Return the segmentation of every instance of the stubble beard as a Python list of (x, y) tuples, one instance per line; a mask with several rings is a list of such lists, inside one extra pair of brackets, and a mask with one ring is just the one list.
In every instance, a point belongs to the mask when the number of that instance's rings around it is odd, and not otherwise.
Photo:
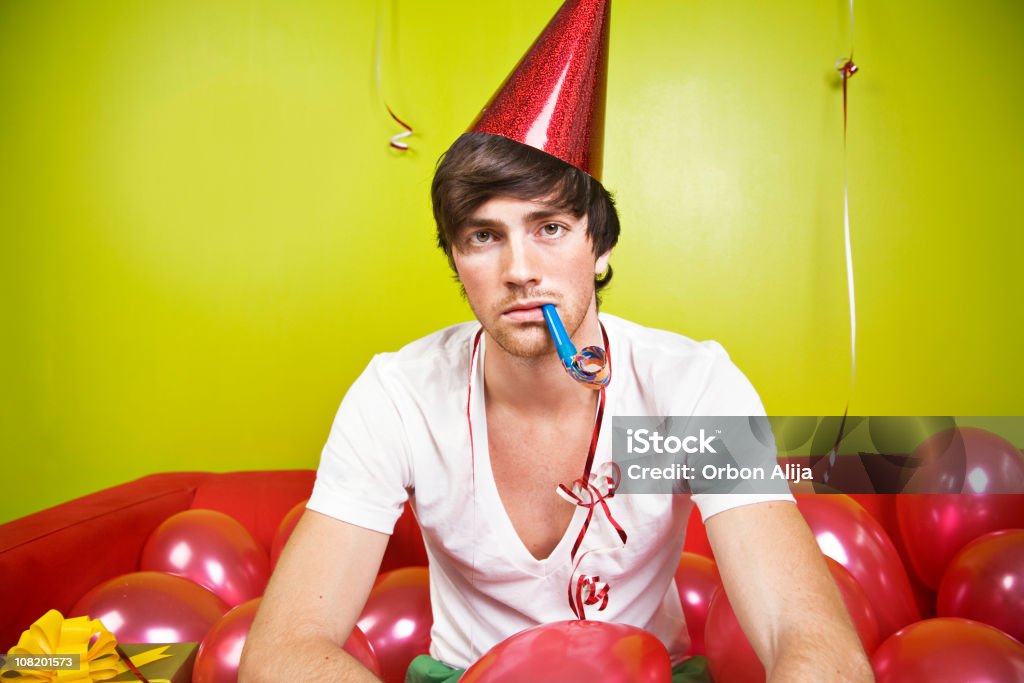
[(554, 351), (554, 347), (545, 323), (533, 322), (510, 325), (499, 323), (485, 328), (491, 339), (506, 352), (513, 357), (526, 361), (531, 361), (549, 357)]
[[(502, 312), (508, 306), (503, 306), (495, 309), (488, 323), (474, 308), (474, 312), (490, 338), (507, 353), (512, 357), (526, 361), (535, 361), (549, 358), (556, 352), (546, 324), (541, 322), (514, 323), (502, 320)], [(572, 311), (564, 309), (564, 301), (558, 305), (559, 315), (570, 337), (575, 336), (582, 325), (589, 309), (589, 302), (582, 297)], [(523, 297), (522, 298), (541, 298), (541, 297)]]

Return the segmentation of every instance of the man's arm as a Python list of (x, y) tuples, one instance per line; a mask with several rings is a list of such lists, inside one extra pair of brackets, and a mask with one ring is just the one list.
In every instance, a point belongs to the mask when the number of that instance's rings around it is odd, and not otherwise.
[(390, 536), (339, 521), (307, 509), (280, 557), (246, 641), (239, 670), (239, 681), (243, 683), (276, 682), (285, 680), (375, 682), (378, 678), (341, 649), (364, 607)]
[(706, 530), (726, 591), (739, 622), (765, 668), (768, 682), (874, 681), (873, 674), (854, 627), (821, 553), (805, 521), (794, 503), (778, 501), (758, 503), (732, 508), (708, 518)]

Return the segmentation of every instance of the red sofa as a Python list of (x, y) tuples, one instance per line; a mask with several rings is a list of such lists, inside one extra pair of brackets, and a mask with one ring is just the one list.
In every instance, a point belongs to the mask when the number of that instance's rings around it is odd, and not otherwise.
[[(245, 526), (268, 552), (281, 520), (290, 509), (310, 495), (316, 473), (311, 470), (288, 470), (220, 473), (184, 472), (155, 474), (79, 498), (0, 525), (0, 653), (17, 643), (20, 634), (49, 609), (58, 609), (66, 616), (77, 600), (98, 583), (122, 574), (137, 571), (141, 550), (152, 531), (167, 518), (186, 509), (214, 509), (228, 514)], [(396, 527), (393, 543), (414, 544), (415, 549), (389, 547), (381, 566), (381, 573), (420, 559), (415, 564), (427, 564), (417, 525), (408, 508)]]

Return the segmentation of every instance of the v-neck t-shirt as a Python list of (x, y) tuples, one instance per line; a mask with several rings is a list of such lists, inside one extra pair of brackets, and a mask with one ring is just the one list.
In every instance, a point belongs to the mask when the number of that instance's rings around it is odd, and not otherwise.
[[(586, 619), (632, 624), (650, 631), (665, 644), (674, 663), (685, 657), (689, 644), (680, 600), (673, 580), (683, 546), (688, 517), (695, 503), (704, 519), (733, 507), (770, 500), (794, 500), (789, 494), (664, 494), (616, 495), (606, 500), (613, 516), (629, 535), (623, 546), (601, 510), (596, 509), (577, 561), (589, 549), (576, 573), (569, 555), (588, 513), (578, 505), (566, 532), (547, 559), (536, 559), (522, 542), (504, 508), (491, 471), (483, 387), (484, 339), (473, 361), (472, 345), (480, 324), (473, 322), (448, 327), (394, 352), (376, 355), (344, 396), (325, 445), (308, 509), (372, 530), (390, 534), (408, 499), (422, 530), (430, 568), (430, 593), (433, 615), (430, 655), (448, 665), (465, 669), (503, 639), (537, 624), (574, 619), (567, 596), (570, 579), (581, 571), (610, 585), (606, 609), (587, 608)], [(613, 370), (592, 471), (611, 460), (612, 416), (700, 416), (765, 415), (756, 391), (716, 341), (697, 342), (674, 333), (644, 327), (605, 313), (599, 315), (607, 334)]]

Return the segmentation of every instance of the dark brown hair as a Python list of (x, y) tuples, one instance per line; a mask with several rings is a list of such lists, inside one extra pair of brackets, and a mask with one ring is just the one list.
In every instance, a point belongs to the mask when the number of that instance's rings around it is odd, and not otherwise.
[[(437, 227), (438, 246), (444, 251), (454, 269), (452, 253), (454, 236), (458, 230), (479, 207), (494, 197), (503, 196), (527, 201), (540, 200), (549, 202), (577, 218), (588, 217), (587, 230), (596, 257), (603, 254), (617, 244), (620, 227), (612, 196), (599, 182), (587, 174), (555, 157), (531, 147), (497, 135), (482, 133), (468, 133), (460, 136), (439, 161), (432, 184), (433, 212)], [(606, 273), (595, 279), (595, 287), (598, 292), (610, 283), (612, 271), (610, 265)]]

